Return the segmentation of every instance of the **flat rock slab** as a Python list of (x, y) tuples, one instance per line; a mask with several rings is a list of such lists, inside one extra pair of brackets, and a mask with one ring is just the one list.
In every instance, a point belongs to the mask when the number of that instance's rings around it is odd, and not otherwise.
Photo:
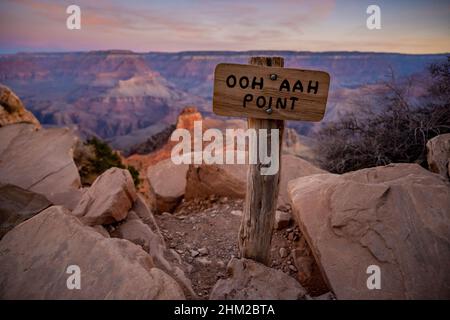
[[(289, 183), (289, 192), (292, 202), (294, 216), (307, 240), (320, 267), (331, 288), (339, 299), (450, 299), (450, 186), (445, 179), (414, 164), (394, 164), (388, 166), (365, 169), (341, 175), (321, 174), (300, 178)], [(380, 267), (381, 289), (369, 289), (366, 282), (371, 274), (367, 273), (368, 267), (373, 265)]]
[(43, 196), (16, 186), (7, 184), (9, 185), (0, 185), (0, 239), (10, 230), (19, 224), (52, 205), (52, 203)]
[(33, 124), (14, 124), (0, 128), (0, 182), (6, 184), (12, 184), (31, 191), (42, 194), (53, 203), (59, 204), (57, 200), (59, 194), (76, 190), (81, 187), (80, 177), (76, 166), (73, 160), (72, 155), (73, 148), (78, 138), (68, 128), (57, 128), (36, 130)]
[[(84, 225), (63, 207), (53, 206), (21, 224), (8, 233), (0, 242), (0, 299), (183, 299), (184, 295), (178, 284), (168, 275), (154, 266), (151, 257), (138, 246), (126, 240), (106, 238), (92, 228)], [(80, 279), (81, 289), (68, 290), (67, 281), (70, 275), (66, 271), (71, 264), (80, 267)]]

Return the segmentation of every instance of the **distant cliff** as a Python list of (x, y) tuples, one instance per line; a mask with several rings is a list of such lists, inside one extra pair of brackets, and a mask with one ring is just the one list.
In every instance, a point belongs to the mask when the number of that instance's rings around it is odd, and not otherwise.
[[(445, 60), (447, 55), (413, 55), (382, 53), (332, 52), (319, 53), (283, 51), (227, 52), (138, 53), (127, 51), (95, 51), (91, 52), (57, 53), (23, 53), (11, 55), (0, 55), (0, 81), (10, 87), (22, 98), (29, 109), (33, 112), (43, 125), (70, 126), (77, 126), (79, 131), (86, 136), (96, 135), (104, 139), (119, 139), (117, 144), (122, 144), (137, 132), (159, 132), (161, 127), (174, 123), (179, 112), (187, 105), (194, 105), (204, 114), (208, 116), (212, 110), (211, 103), (214, 67), (221, 62), (246, 63), (249, 57), (255, 55), (279, 55), (284, 57), (286, 67), (325, 70), (331, 74), (331, 90), (326, 117), (335, 115), (334, 108), (360, 88), (386, 79), (391, 70), (400, 78), (420, 73), (432, 62)], [(143, 130), (151, 127), (155, 129)]]

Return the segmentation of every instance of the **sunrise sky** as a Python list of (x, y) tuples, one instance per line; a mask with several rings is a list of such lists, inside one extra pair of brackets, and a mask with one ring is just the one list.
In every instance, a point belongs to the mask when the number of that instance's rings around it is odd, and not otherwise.
[[(437, 53), (450, 52), (450, 0), (444, 1), (428, 0), (422, 1), (406, 0), (384, 1), (346, 0), (336, 1), (280, 0), (276, 1), (256, 0), (237, 1), (229, 0), (182, 0), (114, 1), (100, 0), (93, 1), (77, 0), (66, 1), (0, 0), (0, 53), (13, 53), (19, 51), (74, 51), (116, 49), (126, 49), (139, 52), (154, 51), (219, 50), (249, 50), (350, 51), (365, 51), (413, 53)], [(366, 25), (366, 10), (369, 4), (378, 4), (381, 9), (381, 30), (367, 30)], [(67, 30), (66, 25), (66, 9), (71, 3), (81, 7), (81, 30)]]

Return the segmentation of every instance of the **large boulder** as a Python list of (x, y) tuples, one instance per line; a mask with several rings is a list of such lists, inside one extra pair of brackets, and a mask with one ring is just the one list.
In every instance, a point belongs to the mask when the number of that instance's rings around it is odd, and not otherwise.
[(222, 279), (218, 281), (212, 290), (210, 297), (211, 300), (294, 300), (306, 298), (306, 291), (295, 279), (286, 274), (281, 271), (267, 267), (253, 260), (232, 258), (227, 267), (227, 271), (230, 276), (226, 279)]
[(107, 224), (125, 219), (137, 196), (133, 180), (128, 170), (113, 167), (109, 169), (99, 176), (88, 190), (84, 192), (79, 203), (73, 211), (73, 215), (79, 217), (85, 224), (92, 225), (96, 225)]
[(287, 186), (289, 181), (297, 178), (327, 172), (315, 166), (309, 162), (293, 155), (282, 155), (281, 159), (281, 172), (279, 189), (278, 206), (285, 206), (291, 203), (287, 191)]
[(157, 164), (148, 168), (147, 175), (150, 186), (150, 196), (153, 208), (157, 214), (164, 212), (172, 212), (181, 201), (185, 193), (186, 183), (186, 175), (188, 168), (188, 164), (174, 164), (171, 159), (167, 159), (157, 163)]
[(439, 174), (445, 178), (450, 180), (450, 133), (446, 134), (440, 135), (429, 140), (426, 145), (427, 149), (427, 160), (429, 167), (431, 171)]
[[(447, 269), (450, 264), (450, 186), (445, 180), (415, 164), (393, 164), (388, 166), (365, 169), (341, 175), (327, 174), (318, 174), (297, 179), (289, 183), (289, 192), (292, 202), (294, 216), (307, 240), (320, 267), (331, 288), (339, 299), (450, 299), (450, 274)], [(368, 289), (367, 283), (369, 276), (368, 267), (372, 265), (379, 266), (381, 273), (381, 289)]]
[[(248, 165), (240, 164), (191, 164), (188, 169), (185, 199), (207, 198), (211, 195), (224, 196), (232, 198), (245, 198), (247, 178)], [(286, 154), (281, 156), (281, 170), (278, 203), (279, 206), (285, 206), (289, 204), (289, 198), (287, 192), (287, 182), (296, 178), (319, 173), (327, 172), (313, 165), (307, 161), (293, 155)]]
[[(151, 257), (138, 246), (126, 240), (106, 238), (92, 228), (87, 227), (62, 207), (53, 207), (49, 208), (13, 229), (0, 241), (0, 299), (184, 299), (181, 289), (175, 281), (163, 271), (155, 267)], [(69, 290), (67, 285), (70, 275), (66, 271), (71, 264), (79, 267), (81, 288)]]
[(112, 233), (112, 236), (128, 240), (140, 246), (151, 256), (156, 267), (160, 268), (174, 278), (178, 282), (188, 295), (195, 297), (196, 295), (192, 288), (191, 281), (187, 278), (183, 269), (186, 269), (177, 253), (173, 250), (168, 249), (166, 245), (163, 237), (154, 221), (154, 217), (141, 195), (139, 196), (129, 213), (126, 220), (117, 227)]
[(53, 203), (65, 205), (64, 200), (68, 197), (61, 197), (61, 194), (75, 194), (81, 186), (79, 174), (72, 157), (73, 148), (78, 139), (68, 128), (61, 129), (57, 128), (36, 130), (32, 124), (14, 124), (0, 128), (0, 182), (6, 184), (12, 184), (43, 195)]
[(246, 183), (248, 166), (244, 164), (191, 164), (187, 173), (187, 180), (185, 198), (188, 200), (201, 198), (205, 199), (212, 195), (222, 196), (232, 198), (244, 198), (246, 191)]
[(0, 84), (0, 127), (7, 125), (18, 123), (28, 123), (32, 124), (36, 128), (41, 128), (39, 121), (35, 118), (33, 114), (26, 109), (20, 100), (15, 93), (5, 86)]
[(17, 186), (6, 184), (8, 185), (0, 185), (0, 239), (10, 230), (22, 222), (32, 217), (38, 213), (52, 205), (51, 202), (41, 195), (21, 188)]

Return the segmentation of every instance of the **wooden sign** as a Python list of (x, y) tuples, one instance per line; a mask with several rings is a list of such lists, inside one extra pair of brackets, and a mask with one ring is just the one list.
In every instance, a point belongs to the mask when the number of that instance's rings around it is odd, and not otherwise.
[(213, 113), (224, 116), (230, 116), (265, 119), (316, 121), (322, 120), (325, 112), (329, 89), (330, 77), (327, 72), (251, 65), (231, 64), (218, 64), (215, 70), (214, 82)]

